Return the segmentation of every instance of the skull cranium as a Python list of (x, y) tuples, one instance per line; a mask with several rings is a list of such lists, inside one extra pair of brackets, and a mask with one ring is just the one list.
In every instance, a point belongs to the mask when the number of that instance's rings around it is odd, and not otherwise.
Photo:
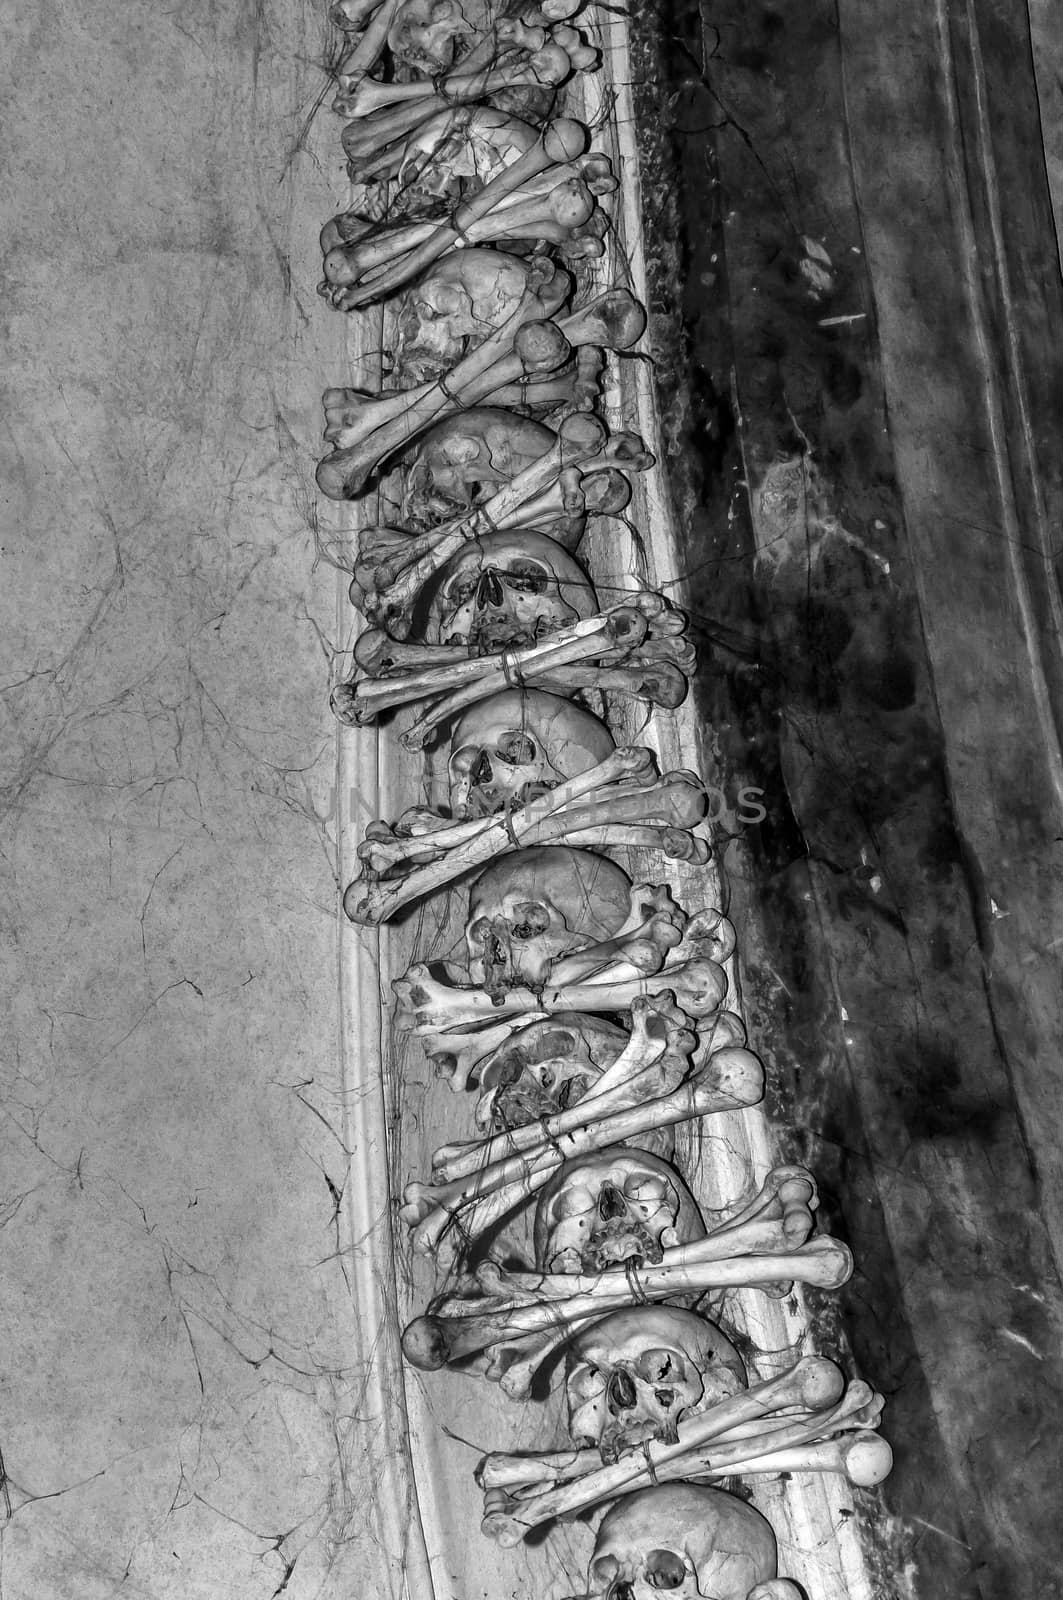
[(599, 606), (591, 582), (577, 561), (557, 542), (539, 531), (524, 530), (489, 535), (468, 544), (441, 569), (430, 586), (424, 590), (418, 605), (423, 621), (419, 631), (424, 642), (432, 644), (466, 644), (473, 653), (488, 654), (503, 648), (531, 644), (571, 622), (594, 614)]
[(465, 935), (470, 982), (495, 995), (520, 986), (542, 990), (555, 959), (614, 937), (624, 925), (631, 907), (631, 882), (621, 868), (603, 855), (561, 846), (546, 846), (523, 849), (490, 865), (471, 887)]
[(541, 1192), (535, 1216), (534, 1235), (536, 1263), (541, 1270), (557, 1273), (595, 1273), (626, 1266), (660, 1262), (666, 1249), (705, 1237), (705, 1227), (693, 1196), (673, 1166), (643, 1150), (613, 1145), (564, 1164)]
[(615, 749), (611, 734), (598, 717), (562, 698), (539, 690), (513, 689), (490, 696), (472, 706), (458, 722), (453, 733), (448, 771), (452, 815), (470, 819), (494, 814), (510, 804), (523, 803), (596, 766)]
[(566, 1384), (570, 1434), (577, 1445), (597, 1446), (607, 1463), (651, 1441), (676, 1443), (679, 1422), (745, 1387), (745, 1370), (736, 1350), (715, 1324), (691, 1311), (674, 1306), (646, 1305), (618, 1310), (595, 1323), (570, 1344), (567, 1355)]
[(556, 435), (550, 428), (499, 407), (472, 407), (435, 425), (426, 435), (405, 468), (403, 505), (404, 517), (411, 526), (428, 527), (471, 511), (553, 447)]
[[(471, 248), (446, 256), (418, 283), (404, 292), (396, 303), (397, 368), (406, 382), (419, 383), (433, 378), (453, 366), (468, 349), (474, 348), (513, 313), (527, 288), (532, 267), (529, 262), (501, 251)], [(544, 318), (559, 310), (572, 285), (568, 274), (558, 271), (539, 293)]]
[(759, 1600), (760, 1594), (770, 1595), (777, 1572), (777, 1544), (767, 1519), (746, 1503), (722, 1491), (687, 1483), (654, 1486), (621, 1499), (607, 1512), (600, 1525), (590, 1563), (588, 1590), (593, 1600), (658, 1600), (660, 1590), (668, 1591), (677, 1600)]
[(487, 7), (479, 0), (406, 0), (392, 22), (387, 35), (388, 46), (396, 62), (432, 76), (445, 72), (458, 62), (487, 25)]

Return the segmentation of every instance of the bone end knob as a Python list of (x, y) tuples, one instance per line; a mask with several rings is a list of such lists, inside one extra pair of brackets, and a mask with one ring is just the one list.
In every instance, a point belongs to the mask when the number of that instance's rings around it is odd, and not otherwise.
[(444, 1327), (438, 1319), (426, 1315), (415, 1319), (404, 1330), (401, 1341), (404, 1356), (411, 1365), (423, 1371), (439, 1370), (446, 1365), (449, 1354), (449, 1346)]
[(871, 1488), (882, 1482), (891, 1473), (893, 1462), (893, 1453), (889, 1443), (876, 1432), (864, 1431), (854, 1435), (846, 1443), (844, 1454), (846, 1476), (853, 1485), (864, 1488)]
[(560, 118), (548, 125), (543, 131), (543, 148), (550, 161), (559, 164), (571, 162), (583, 153), (587, 142), (587, 131), (581, 123), (569, 118)]

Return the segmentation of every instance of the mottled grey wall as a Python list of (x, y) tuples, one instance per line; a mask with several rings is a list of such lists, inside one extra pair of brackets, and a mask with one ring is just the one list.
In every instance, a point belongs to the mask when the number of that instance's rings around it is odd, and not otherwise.
[(8, 1477), (0, 1514), (3, 1600), (308, 1595), (353, 1593), (369, 1569), (339, 1471), (346, 1453), (357, 1475), (355, 1331), (334, 1218), (346, 1175), (336, 1041), (336, 896), (331, 844), (332, 732), (325, 700), (335, 583), (327, 566), (313, 572), (311, 465), (322, 384), (341, 373), (339, 331), (315, 296), (316, 232), (343, 180), (334, 127), (311, 134), (329, 169), (298, 144), (323, 83), (324, 7), (269, 3), (83, 6), (48, 0), (36, 8), (4, 7), (6, 225), (3, 238), (3, 829), (4, 1012), (0, 1118), (0, 1446)]

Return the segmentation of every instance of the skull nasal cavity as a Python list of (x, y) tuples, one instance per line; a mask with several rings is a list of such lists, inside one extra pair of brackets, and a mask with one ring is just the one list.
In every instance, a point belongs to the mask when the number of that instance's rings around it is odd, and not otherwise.
[(505, 602), (505, 590), (495, 568), (489, 566), (481, 576), (478, 587), (477, 598), (481, 605), (501, 608)]
[(598, 1210), (600, 1217), (604, 1222), (622, 1217), (626, 1212), (626, 1205), (623, 1196), (615, 1186), (610, 1183), (604, 1183), (599, 1194)]
[(622, 1369), (618, 1368), (612, 1374), (607, 1387), (607, 1398), (609, 1409), (614, 1415), (620, 1412), (630, 1410), (636, 1405), (637, 1393), (633, 1379)]

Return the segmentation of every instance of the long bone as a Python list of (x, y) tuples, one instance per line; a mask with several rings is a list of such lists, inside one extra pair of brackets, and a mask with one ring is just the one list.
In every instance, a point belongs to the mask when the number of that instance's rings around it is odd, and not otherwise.
[[(642, 1451), (620, 1457), (617, 1462), (599, 1466), (580, 1477), (544, 1491), (493, 1497), (481, 1531), (504, 1546), (515, 1546), (533, 1529), (560, 1516), (571, 1515), (622, 1494), (661, 1481), (674, 1481), (702, 1475), (697, 1471), (702, 1458), (713, 1461), (716, 1441), (726, 1434), (731, 1420), (755, 1419), (796, 1402), (820, 1413), (819, 1432), (830, 1431), (833, 1423), (863, 1409), (874, 1392), (859, 1379), (846, 1390), (844, 1376), (834, 1363), (820, 1357), (806, 1356), (787, 1373), (754, 1386), (681, 1423), (678, 1443), (648, 1442)], [(729, 1454), (725, 1445), (719, 1455)]]
[[(727, 1423), (720, 1431), (702, 1429), (691, 1450), (689, 1438), (693, 1417), (684, 1417), (677, 1424), (678, 1443), (687, 1448), (654, 1469), (673, 1481), (684, 1477), (713, 1478), (752, 1473), (809, 1470), (847, 1471), (846, 1448), (856, 1440), (876, 1440), (885, 1399), (861, 1379), (848, 1383), (840, 1397), (822, 1407), (792, 1404), (792, 1391), (784, 1390), (784, 1402), (774, 1410)], [(584, 1478), (604, 1465), (600, 1448), (591, 1446), (540, 1452), (493, 1452), (482, 1458), (475, 1471), (476, 1482), (483, 1490), (506, 1490), (525, 1497)], [(642, 1441), (624, 1453), (642, 1455), (641, 1471), (649, 1478)], [(719, 1400), (697, 1414), (711, 1420), (723, 1401)], [(875, 1470), (870, 1460), (866, 1469), (854, 1462), (853, 1470), (861, 1475)]]
[(757, 1058), (746, 1050), (731, 1049), (706, 1059), (692, 1078), (669, 1093), (599, 1117), (524, 1154), (509, 1157), (470, 1178), (435, 1187), (415, 1183), (407, 1186), (402, 1217), (411, 1226), (413, 1250), (428, 1255), (437, 1252), (448, 1229), (456, 1222), (463, 1246), (476, 1238), (545, 1185), (563, 1162), (679, 1122), (748, 1107), (763, 1097), (763, 1070)]
[(358, 853), (374, 872), (387, 871), (419, 855), (424, 864), (410, 868), (401, 879), (356, 880), (345, 890), (344, 909), (351, 921), (374, 925), (389, 919), (401, 908), (493, 858), (527, 845), (569, 841), (606, 846), (614, 839), (637, 837), (679, 859), (707, 860), (710, 847), (690, 830), (704, 817), (707, 801), (698, 781), (688, 773), (667, 774), (654, 782), (652, 754), (623, 746), (596, 767), (503, 815), (439, 828), (433, 835), (404, 839), (372, 824)]
[(577, 60), (569, 43), (570, 35), (578, 44), (579, 36), (576, 30), (563, 25), (581, 9), (582, 0), (563, 0), (564, 15), (555, 15), (556, 7), (521, 3), (506, 7), (485, 32), (481, 40), (468, 51), (461, 64), (465, 71), (481, 70), (514, 48), (529, 49), (526, 39), (548, 27), (551, 35), (569, 51), (574, 66), (582, 70), (593, 65), (598, 53), (583, 47), (583, 55)]
[(871, 1488), (883, 1482), (893, 1468), (893, 1453), (889, 1444), (877, 1431), (861, 1430), (829, 1439), (814, 1441), (807, 1445), (795, 1444), (764, 1452), (751, 1460), (741, 1460), (721, 1469), (707, 1469), (704, 1475), (709, 1479), (731, 1475), (764, 1474), (788, 1474), (798, 1472), (834, 1473), (841, 1475), (854, 1487)]
[(394, 452), (408, 446), (435, 421), (479, 403), (526, 372), (549, 371), (566, 360), (572, 345), (594, 344), (613, 349), (625, 349), (638, 340), (646, 323), (644, 309), (624, 290), (607, 291), (585, 309), (556, 323), (534, 319), (541, 306), (535, 274), (530, 277), (526, 293), (509, 319), (452, 368), (445, 378), (383, 396), (366, 397), (353, 390), (327, 390), (323, 399), (327, 420), (339, 406), (339, 422), (330, 420), (324, 436), (335, 445), (334, 453), (320, 461), (317, 476), (322, 491), (334, 499), (353, 498), (377, 466)]
[(532, 1335), (531, 1348), (541, 1353), (548, 1333), (553, 1335), (547, 1348), (554, 1348), (575, 1332), (577, 1325), (624, 1306), (737, 1287), (753, 1288), (800, 1281), (825, 1289), (838, 1289), (852, 1274), (852, 1255), (845, 1245), (830, 1236), (819, 1236), (788, 1252), (714, 1257), (713, 1235), (690, 1244), (665, 1250), (660, 1264), (595, 1275), (506, 1272), (493, 1262), (482, 1263), (473, 1278), (485, 1292), (476, 1298), (454, 1295), (438, 1297), (423, 1316), (410, 1323), (403, 1334), (403, 1351), (411, 1364), (425, 1371), (486, 1356), (484, 1375), (502, 1381), (507, 1392), (515, 1397), (525, 1392), (534, 1372), (523, 1358), (522, 1342)]
[[(359, 122), (352, 122), (344, 129), (341, 138), (352, 178), (377, 180), (397, 176), (410, 157), (412, 146), (418, 150), (441, 144), (456, 130), (462, 131), (484, 115), (493, 113), (501, 118), (504, 114), (489, 106), (472, 103), (456, 106), (437, 95), (433, 98), (402, 105)], [(505, 120), (513, 125), (515, 143), (530, 148), (538, 136), (538, 129), (514, 116)], [(511, 158), (518, 159), (522, 150)]]
[(360, 557), (351, 591), (352, 600), (366, 616), (397, 632), (409, 628), (411, 608), (421, 588), (466, 542), (491, 532), (519, 525), (519, 511), (552, 484), (574, 478), (578, 487), (583, 473), (592, 474), (602, 467), (621, 466), (625, 472), (642, 471), (655, 460), (634, 435), (619, 435), (606, 439), (603, 425), (587, 414), (578, 413), (563, 420), (554, 445), (478, 508), (411, 541), (410, 535), (397, 535), (381, 529), (363, 529), (360, 541)]

